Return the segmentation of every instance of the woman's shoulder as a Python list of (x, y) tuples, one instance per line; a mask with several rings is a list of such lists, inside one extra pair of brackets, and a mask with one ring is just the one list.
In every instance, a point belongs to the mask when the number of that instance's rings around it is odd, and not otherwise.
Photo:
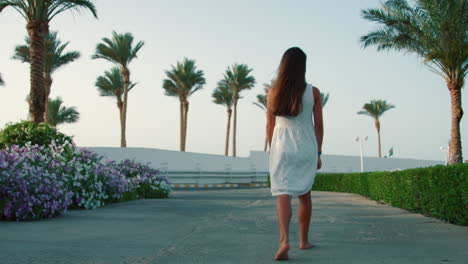
[(319, 88), (311, 84), (308, 85), (311, 87), (311, 88), (315, 96), (315, 94), (320, 94), (320, 92)]
[(315, 85), (314, 87), (311, 83), (310, 87), (312, 87), (312, 91), (313, 97), (315, 102), (317, 102), (318, 99), (321, 98), (320, 95), (320, 91)]

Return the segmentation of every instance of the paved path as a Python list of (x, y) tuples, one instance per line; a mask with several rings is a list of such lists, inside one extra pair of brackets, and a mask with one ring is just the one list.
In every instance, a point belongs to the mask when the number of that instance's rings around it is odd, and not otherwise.
[[(14, 222), (0, 222), (0, 264), (23, 263), (46, 264), (65, 263), (96, 264), (133, 263), (179, 263), (183, 264), (198, 263), (276, 263), (272, 260), (277, 244), (277, 232), (274, 200), (267, 189), (239, 189), (235, 190), (207, 190), (175, 191), (169, 200), (142, 200), (110, 205), (94, 211), (71, 211), (57, 218), (42, 221), (18, 223)], [(377, 203), (357, 195), (321, 192), (313, 192), (314, 205), (311, 235), (317, 248), (306, 251), (297, 250), (297, 219), (293, 218), (291, 234), (293, 248), (290, 252), (291, 263), (396, 263), (401, 264), (468, 263), (468, 227), (456, 226)]]

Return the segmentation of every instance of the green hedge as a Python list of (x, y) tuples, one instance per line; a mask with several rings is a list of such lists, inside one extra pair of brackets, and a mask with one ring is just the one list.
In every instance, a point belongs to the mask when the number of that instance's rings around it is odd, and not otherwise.
[(441, 219), (455, 224), (464, 225), (468, 225), (468, 163), (448, 166), (438, 166), (426, 168), (422, 168), (391, 172), (376, 172), (341, 174), (321, 174), (317, 175), (313, 188), (314, 191), (322, 191), (345, 192), (360, 194), (375, 200), (384, 202), (393, 206), (405, 209), (409, 211)]
[(23, 146), (28, 143), (32, 145), (36, 144), (40, 146), (48, 147), (53, 140), (57, 145), (62, 145), (73, 144), (73, 138), (65, 135), (65, 134), (58, 132), (56, 128), (50, 125), (43, 123), (38, 124), (30, 121), (22, 121), (18, 123), (11, 123), (7, 124), (5, 128), (0, 131), (0, 149), (4, 149), (7, 147), (14, 145)]

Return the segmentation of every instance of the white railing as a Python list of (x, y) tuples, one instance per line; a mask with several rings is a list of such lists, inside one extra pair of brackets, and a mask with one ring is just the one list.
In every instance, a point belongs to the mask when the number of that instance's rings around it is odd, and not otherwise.
[(172, 184), (197, 184), (201, 185), (206, 184), (243, 184), (262, 183), (266, 183), (267, 181), (268, 172), (259, 172), (255, 171), (251, 172), (238, 172), (230, 170), (220, 171), (200, 171), (202, 170), (194, 171), (169, 171), (161, 169), (161, 174), (165, 176), (170, 180)]

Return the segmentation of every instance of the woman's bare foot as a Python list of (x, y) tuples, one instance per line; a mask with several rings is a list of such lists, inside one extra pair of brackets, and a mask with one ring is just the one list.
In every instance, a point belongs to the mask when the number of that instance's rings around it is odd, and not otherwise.
[(299, 248), (302, 249), (310, 249), (315, 247), (314, 245), (309, 243), (310, 242), (305, 242), (307, 243), (300, 243)]
[(275, 256), (275, 260), (288, 260), (288, 258), (289, 244), (282, 244), (278, 250)]

